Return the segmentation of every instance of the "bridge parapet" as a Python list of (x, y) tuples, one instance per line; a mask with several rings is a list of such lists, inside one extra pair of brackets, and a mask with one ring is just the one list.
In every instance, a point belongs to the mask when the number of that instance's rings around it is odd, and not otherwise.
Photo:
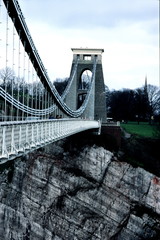
[(66, 137), (77, 133), (83, 131), (90, 129), (96, 129), (99, 133), (101, 125), (99, 121), (76, 119), (60, 119), (58, 120), (49, 120), (31, 121), (9, 122), (4, 122), (0, 123), (0, 163), (10, 160), (22, 155), (26, 152), (29, 152), (35, 149), (37, 149), (55, 141), (62, 139)]

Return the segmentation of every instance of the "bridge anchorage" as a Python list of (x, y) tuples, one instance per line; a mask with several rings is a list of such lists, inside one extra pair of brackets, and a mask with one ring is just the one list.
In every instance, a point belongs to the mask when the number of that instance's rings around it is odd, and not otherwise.
[(106, 111), (105, 92), (102, 65), (102, 55), (104, 49), (72, 48), (73, 54), (73, 59), (70, 76), (68, 83), (63, 93), (60, 95), (53, 84), (48, 75), (36, 48), (33, 41), (21, 9), (17, 0), (1, 0), (0, 9), (0, 23), (0, 72), (0, 163), (17, 157), (45, 145), (85, 130), (91, 129), (100, 134), (101, 126), (106, 125)]

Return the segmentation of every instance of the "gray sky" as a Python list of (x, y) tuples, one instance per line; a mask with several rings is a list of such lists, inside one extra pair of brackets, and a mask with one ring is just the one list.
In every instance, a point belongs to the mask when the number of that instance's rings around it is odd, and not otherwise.
[(111, 89), (132, 88), (143, 87), (146, 75), (148, 80), (148, 84), (159, 85), (159, 0), (95, 0), (79, 0), (81, 1), (72, 0), (18, 0), (30, 31), (32, 37), (37, 49), (51, 80), (59, 78), (69, 77), (72, 60), (72, 53), (71, 48), (87, 47), (90, 48), (103, 48), (104, 52), (102, 58), (105, 84)]

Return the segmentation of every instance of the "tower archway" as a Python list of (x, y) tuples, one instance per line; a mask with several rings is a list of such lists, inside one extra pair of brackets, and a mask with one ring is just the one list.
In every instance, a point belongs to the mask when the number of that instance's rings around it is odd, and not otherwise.
[(91, 85), (92, 71), (88, 69), (84, 69), (80, 77), (79, 82), (79, 89), (84, 90), (85, 90), (89, 89), (90, 83)]
[(89, 88), (91, 84), (92, 72), (88, 69), (84, 69), (81, 74), (79, 80), (78, 86), (77, 97), (77, 108), (79, 108), (83, 103), (86, 97), (87, 93), (89, 90)]

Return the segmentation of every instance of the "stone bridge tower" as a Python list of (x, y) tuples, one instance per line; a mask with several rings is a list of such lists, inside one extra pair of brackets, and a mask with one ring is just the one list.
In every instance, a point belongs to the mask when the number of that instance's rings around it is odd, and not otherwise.
[(92, 79), (88, 75), (88, 73), (92, 73), (95, 59), (96, 56), (97, 60), (97, 63), (95, 77), (95, 83), (90, 101), (82, 117), (91, 118), (96, 120), (101, 119), (102, 123), (106, 123), (106, 105), (105, 90), (103, 74), (102, 65), (102, 54), (104, 51), (103, 49), (99, 49), (79, 48), (72, 48), (73, 54), (73, 58), (70, 76), (72, 75), (78, 57), (78, 64), (76, 73), (70, 90), (68, 95), (67, 96), (66, 100), (66, 104), (75, 110), (80, 106), (87, 92), (87, 88), (89, 79)]

